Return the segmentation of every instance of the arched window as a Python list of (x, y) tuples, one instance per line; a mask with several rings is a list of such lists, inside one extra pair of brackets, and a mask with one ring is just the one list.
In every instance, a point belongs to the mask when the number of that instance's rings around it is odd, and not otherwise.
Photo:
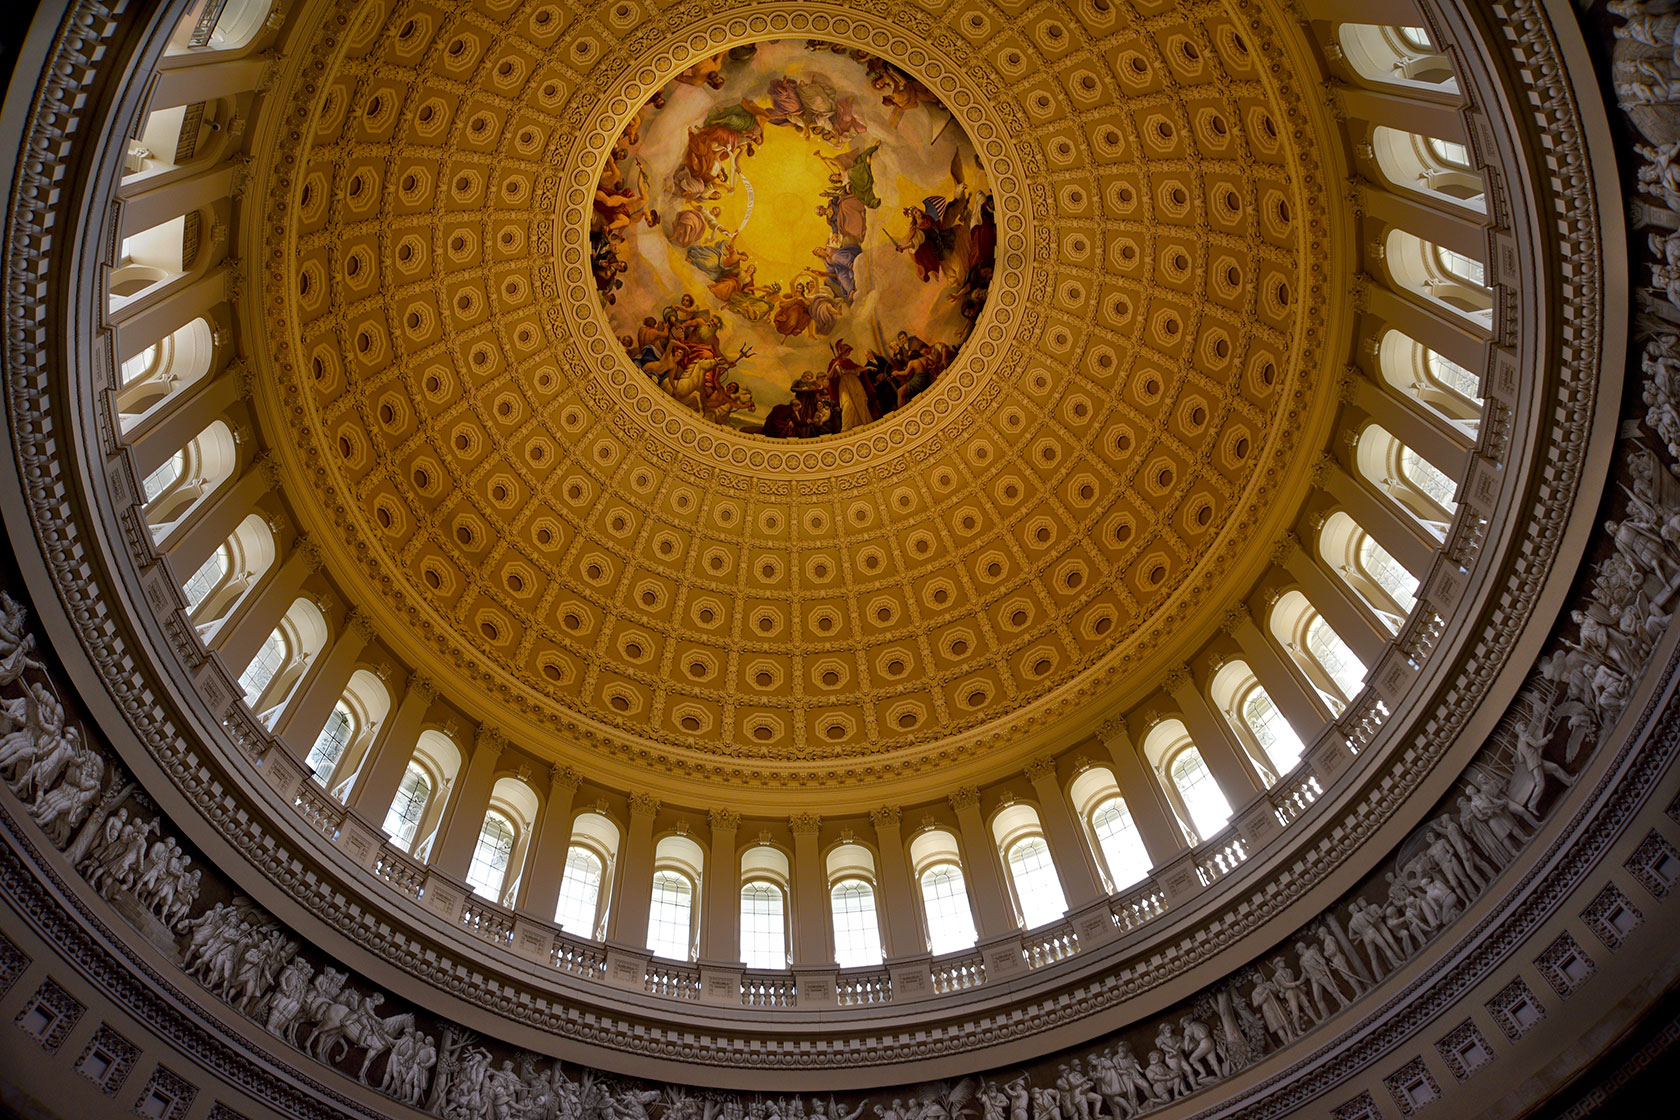
[(1342, 53), (1357, 74), (1369, 81), (1410, 87), (1454, 91), (1458, 86), (1449, 59), (1430, 43), (1427, 31), (1420, 27), (1345, 23), (1337, 27)]
[(1173, 759), (1169, 768), (1170, 778), (1190, 817), (1192, 825), (1203, 840), (1213, 836), (1226, 826), (1232, 813), (1230, 807), (1196, 747), (1190, 746), (1179, 752)]
[(826, 864), (831, 906), (831, 921), (836, 959), (843, 968), (879, 964), (883, 960), (875, 894), (876, 865), (873, 852), (861, 844), (846, 842), (835, 846), (828, 854)]
[(517, 833), (511, 821), (499, 811), (491, 810), (485, 814), (467, 873), (466, 880), (476, 894), (495, 901), (499, 899), (505, 884)]
[(1472, 167), (1470, 153), (1463, 144), (1380, 125), (1373, 130), (1371, 142), (1372, 155), (1384, 177), (1397, 187), (1479, 212), (1485, 212), (1485, 184), (1481, 174)]
[(1366, 532), (1360, 542), (1358, 555), (1361, 568), (1374, 580), (1405, 614), (1409, 614), (1415, 607), (1419, 581)]
[(1304, 745), (1295, 728), (1283, 714), (1246, 661), (1234, 660), (1220, 665), (1211, 682), (1212, 699), (1268, 784), (1273, 784), (1297, 765), (1304, 751)]
[[(605, 920), (613, 868), (619, 841), (619, 828), (603, 814), (585, 810), (573, 820), (570, 844), (561, 882), (555, 920), (569, 933), (583, 937), (600, 937)], [(539, 873), (547, 869), (535, 869)]]
[(1024, 928), (1031, 929), (1060, 919), (1066, 913), (1066, 903), (1047, 843), (1041, 834), (1018, 839), (1005, 851), (1005, 862), (1014, 885)]
[(1483, 406), (1478, 379), (1471, 371), (1399, 331), (1387, 330), (1376, 345), (1377, 361), (1384, 380), (1431, 412), (1472, 435), (1478, 431)]
[(1318, 533), (1318, 548), (1325, 565), (1377, 615), (1392, 633), (1396, 633), (1415, 606), (1418, 580), (1344, 511), (1336, 511), (1326, 518)]
[(1480, 409), (1481, 403), (1479, 380), (1467, 369), (1435, 351), (1425, 348), (1425, 367), (1436, 382), (1449, 388)]
[(1409, 26), (1397, 26), (1393, 30), (1407, 47), (1418, 52), (1429, 52), (1435, 49), (1430, 40), (1427, 30), (1423, 27)]
[(1404, 477), (1450, 515), (1456, 511), (1456, 485), (1447, 475), (1410, 448), (1404, 448), (1399, 459)]
[(790, 883), (790, 863), (783, 851), (767, 843), (761, 843), (744, 849), (740, 856), (741, 889), (739, 903), (739, 939), (741, 958), (750, 968), (787, 968), (789, 956), (788, 902)]
[(1366, 668), (1346, 644), (1320, 616), (1315, 615), (1309, 623), (1306, 632), (1308, 650), (1330, 677), (1345, 700), (1350, 700), (1363, 686)]
[(143, 483), (143, 489), (146, 503), (154, 502), (174, 485), (182, 476), (185, 470), (186, 460), (186, 450), (179, 450), (147, 476)]
[(1117, 795), (1108, 798), (1094, 809), (1090, 818), (1090, 826), (1115, 889), (1122, 889), (1141, 881), (1149, 875), (1152, 862), (1123, 797)]
[(282, 627), (276, 627), (268, 637), (240, 676), (239, 681), (246, 703), (254, 706), (288, 658), (287, 644)]
[(1086, 766), (1075, 776), (1068, 789), (1068, 796), (1076, 814), (1086, 829), (1087, 839), (1110, 891), (1122, 890), (1146, 878), (1151, 871), (1153, 861), (1111, 770), (1100, 766)]
[(1457, 508), (1454, 496), (1456, 488), (1452, 480), (1426, 459), (1399, 441), (1380, 425), (1368, 424), (1360, 431), (1354, 455), (1358, 472), (1437, 539), (1444, 539)]
[(1397, 287), (1451, 310), (1464, 318), (1485, 328), (1491, 328), (1494, 297), (1486, 279), (1486, 271), (1481, 261), (1465, 253), (1426, 241), (1404, 230), (1391, 228), (1384, 242), (1383, 259)]
[(704, 867), (704, 852), (696, 842), (683, 835), (669, 835), (660, 839), (655, 848), (654, 872), (647, 941), (647, 947), (657, 955), (680, 960), (693, 960), (699, 932), (699, 913), (694, 903)]
[(649, 949), (656, 955), (679, 960), (691, 960), (694, 885), (686, 876), (673, 869), (662, 869), (654, 873), (647, 943)]
[(432, 784), (425, 771), (417, 763), (410, 761), (384, 821), (383, 830), (397, 846), (406, 851), (412, 849), (417, 830), (431, 800)]
[(1066, 911), (1066, 902), (1036, 808), (1030, 804), (1018, 802), (1003, 807), (993, 818), (991, 827), (1015, 902), (1017, 914), (1023, 927), (1030, 929), (1061, 919)]
[(874, 887), (862, 878), (848, 878), (836, 883), (831, 889), (831, 903), (836, 959), (841, 968), (879, 965), (883, 959), (880, 940)]
[(156, 541), (162, 542), (176, 526), (232, 473), (238, 457), (232, 431), (224, 421), (218, 419), (212, 422), (183, 448), (153, 470), (141, 483), (145, 519)]
[(348, 706), (340, 701), (328, 716), (322, 730), (305, 761), (305, 766), (310, 770), (318, 783), (325, 785), (354, 733), (354, 720)]
[(296, 690), (310, 660), (324, 646), (327, 636), (327, 624), (318, 607), (309, 599), (297, 598), (242, 673), (239, 681), (246, 702), (253, 712), (270, 727)]
[(140, 352), (121, 363), (120, 378), (122, 386), (126, 387), (137, 379), (152, 373), (158, 361), (160, 352), (160, 344), (154, 343)]
[(1305, 748), (1299, 737), (1263, 687), (1256, 682), (1247, 691), (1240, 705), (1241, 719), (1272, 763), (1276, 773), (1280, 776), (1289, 772), (1298, 764)]
[(568, 851), (559, 892), (555, 920), (565, 931), (586, 937), (593, 937), (604, 875), (604, 865), (599, 856), (583, 845), (574, 843)]
[(760, 878), (743, 884), (740, 897), (740, 945), (741, 959), (750, 968), (779, 969), (787, 967), (786, 906), (785, 893), (780, 885)]
[(196, 611), (210, 593), (218, 586), (229, 571), (229, 547), (225, 544), (215, 550), (183, 586), (183, 592), (189, 612)]
[(215, 333), (207, 319), (198, 318), (121, 362), (119, 375), (121, 382), (116, 395), (116, 406), (121, 430), (127, 432), (143, 419), (154, 413), (210, 372), (215, 356)]
[(927, 939), (929, 950), (936, 955), (974, 947), (977, 937), (962, 871), (955, 863), (940, 863), (927, 868), (920, 876), (920, 885), (927, 926)]

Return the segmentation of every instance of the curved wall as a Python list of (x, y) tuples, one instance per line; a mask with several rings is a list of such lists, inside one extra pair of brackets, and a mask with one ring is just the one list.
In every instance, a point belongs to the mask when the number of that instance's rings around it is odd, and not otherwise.
[[(1004, 1116), (1024, 1083), (1038, 1092), (1028, 1111), (1037, 1117), (1213, 1108), (1259, 1116), (1302, 1109), (1351, 1116), (1408, 1113), (1433, 1094), (1504, 1115), (1549, 1091), (1569, 1070), (1565, 1038), (1581, 1038), (1583, 1060), (1666, 984), (1664, 901), (1677, 871), (1667, 711), (1674, 643), (1663, 613), (1677, 566), (1660, 533), (1670, 515), (1665, 333), (1659, 331), (1614, 454), (1619, 485), (1603, 486), (1619, 376), (1621, 289), (1616, 267), (1562, 299), (1571, 275), (1551, 249), (1533, 252), (1512, 285), (1538, 303), (1547, 333), (1517, 341), (1527, 369), (1559, 359), (1542, 388), (1594, 417), (1595, 451), (1555, 434), (1536, 445), (1554, 455), (1524, 492), (1501, 494), (1491, 535), (1514, 528), (1545, 475), (1579, 485), (1582, 514), (1536, 523), (1564, 560), (1529, 616), (1543, 620), (1512, 656), (1506, 715), (1489, 706), (1428, 774), (1413, 774), (1404, 811), (1364, 833), (1319, 817), (1316, 858), (1344, 857), (1293, 893), (1303, 847), (1266, 847), (1243, 873), (1245, 892), (1210, 890), (1172, 916), (1199, 968), (1157, 970), (1147, 953), (1183, 956), (1149, 929), (1082, 953), (1019, 985), (1037, 1005), (1025, 1021), (1009, 987), (950, 1000), (940, 1019), (889, 1006), (795, 1016), (730, 1050), (716, 1025), (704, 1047), (658, 1020), (709, 1010), (632, 995), (545, 999), (500, 957), (478, 976), (449, 938), (427, 931), (448, 962), (380, 959), (393, 943), (373, 911), (340, 910), (336, 932), (297, 898), (311, 883), (265, 883), (217, 840), (259, 801), (176, 771), (184, 790), (132, 739), (85, 661), (37, 556), (20, 548), (18, 594), (31, 596), (39, 622), (13, 611), (4, 627), (7, 715), (15, 734), (4, 893), (19, 919), (4, 997), (23, 1031), (8, 1036), (6, 1069), (20, 1071), (42, 1048), (86, 1072), (97, 1036), (139, 1071), (111, 1088), (123, 1096), (204, 1088), (172, 1115), (207, 1114), (212, 1097), (243, 1114), (385, 1113), (406, 1098), (441, 1114), (580, 1115), (603, 1107), (668, 1116), (796, 1110), (789, 1090), (836, 1091), (824, 1108)], [(1612, 210), (1605, 230), (1575, 207), (1576, 232), (1621, 253), (1603, 124), (1564, 100), (1541, 102), (1592, 157), (1543, 189)], [(205, 874), (188, 904), (132, 874), (108, 810), (159, 824)], [(15, 394), (32, 372), (50, 386), (66, 368), (21, 364), (33, 343), (16, 284), (8, 289), (14, 434), (39, 421)], [(1507, 34), (1584, 74), (1581, 47), (1526, 7)], [(12, 1078), (58, 1111), (90, 1107), (91, 1080)], [(1405, 753), (1374, 750), (1347, 772), (1379, 786), (1363, 804), (1404, 772)], [(1492, 104), (1525, 79), (1556, 95), (1558, 69), (1524, 72), (1496, 53)], [(56, 691), (82, 738), (62, 735), (24, 699), (36, 686)], [(81, 37), (122, 31), (93, 22), (60, 43), (96, 92), (101, 74)], [(1566, 357), (1604, 323), (1607, 369), (1571, 370)], [(15, 436), (23, 478), (75, 475)], [(1544, 624), (1567, 594), (1567, 607), (1609, 620), (1590, 633), (1565, 613), (1543, 648)], [(601, 1033), (590, 1001), (656, 1026)], [(845, 1093), (866, 1066), (873, 1085), (948, 1077), (936, 1087)], [(675, 1090), (625, 1077), (642, 1072), (723, 1090)], [(320, 863), (338, 889), (364, 890), (372, 880)], [(40, 180), (26, 161), (13, 235)], [(325, 1052), (329, 1073), (275, 1039)], [(25, 522), (14, 491), (6, 499), (14, 542)], [(1354, 790), (1335, 787), (1325, 806), (1355, 807)], [(381, 995), (374, 1019), (344, 994)], [(1646, 309), (1660, 327), (1665, 296), (1653, 288)], [(1452, 671), (1474, 665), (1476, 650), (1458, 645)], [(1376, 923), (1369, 908), (1393, 904), (1400, 918)], [(573, 1064), (582, 1060), (617, 1072), (603, 1079)], [(37, 352), (56, 351), (49, 323)], [(802, 1067), (798, 1086), (774, 1067)], [(768, 1103), (727, 1089), (770, 1091)]]

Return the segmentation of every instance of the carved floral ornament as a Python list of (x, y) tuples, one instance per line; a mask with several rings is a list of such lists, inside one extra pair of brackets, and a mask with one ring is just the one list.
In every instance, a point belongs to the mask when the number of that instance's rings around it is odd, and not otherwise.
[[(300, 155), (264, 175), (262, 240), (287, 247), (268, 263), (259, 411), (288, 468), (287, 492), (332, 551), (327, 568), (397, 651), (434, 671), (451, 699), (528, 742), (565, 741), (628, 776), (642, 757), (686, 778), (820, 787), (860, 763), (877, 783), (1004, 751), (1024, 733), (1049, 738), (1091, 702), (1134, 687), (1174, 639), (1208, 627), (1224, 580), (1277, 527), (1290, 464), (1323, 440), (1332, 405), (1311, 390), (1335, 364), (1347, 322), (1303, 312), (1339, 298), (1328, 276), (1323, 123), (1285, 72), (1258, 65), (1293, 30), (1256, 4), (1229, 8), (1201, 30), (1196, 56), (1151, 49), (1151, 74), (1221, 78), (1260, 108), (1220, 114), (1217, 137), (1175, 108), (1139, 121), (1035, 90), (1034, 65), (1058, 68), (1079, 96), (1121, 97), (1115, 77), (1063, 58), (1040, 27), (998, 36), (1002, 14), (974, 23), (912, 5), (826, 9), (756, 4), (676, 7), (657, 25), (569, 27), (566, 65), (511, 59), (515, 95), (498, 87), (501, 50), (471, 19), (447, 13), (425, 23), (368, 16), (310, 43), (312, 64), (274, 89)], [(617, 142), (649, 99), (732, 46), (778, 35), (866, 49), (941, 99), (897, 127), (936, 132), (947, 115), (972, 138), (997, 204), (998, 262), (985, 309), (955, 361), (923, 395), (861, 432), (790, 447), (693, 420), (625, 359), (588, 284), (590, 193)], [(729, 671), (731, 634), (745, 634), (782, 669)], [(520, 111), (446, 109), (451, 81)], [(1109, 42), (1139, 16), (1124, 5), (1079, 34)], [(541, 45), (562, 32), (518, 8), (507, 27)], [(398, 213), (416, 215), (433, 233), (378, 239), (376, 231)], [(424, 144), (455, 145), (454, 170), (427, 170)], [(364, 181), (358, 161), (377, 149), (392, 171)], [(1073, 184), (1063, 169), (1089, 161), (1101, 180)], [(1199, 201), (1210, 189), (1236, 209), (1211, 217)], [(1163, 230), (1152, 249), (1128, 233), (1141, 222)], [(456, 54), (423, 49), (417, 37), (464, 44)], [(1085, 316), (1050, 316), (1050, 306), (1087, 307)], [(1240, 156), (1241, 183), (1220, 176)]]

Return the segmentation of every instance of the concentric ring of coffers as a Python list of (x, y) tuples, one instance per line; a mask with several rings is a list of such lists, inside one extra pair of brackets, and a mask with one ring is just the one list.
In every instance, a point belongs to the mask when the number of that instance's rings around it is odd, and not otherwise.
[[(600, 89), (590, 84), (612, 38), (547, 6), (521, 5), (493, 28), (463, 9), (360, 15), (320, 79), (290, 90), (301, 152), (268, 194), (270, 233), (288, 248), (266, 277), (286, 328), (274, 349), (276, 442), (291, 494), (334, 571), (410, 658), (512, 729), (560, 726), (589, 748), (629, 758), (642, 751), (695, 775), (786, 774), (811, 782), (862, 762), (881, 777), (952, 759), (1029, 722), (1044, 726), (1139, 680), (1188, 634), (1217, 625), (1219, 587), (1270, 542), (1285, 465), (1303, 459), (1327, 411), (1305, 400), (1326, 359), (1322, 326), (1305, 311), (1322, 290), (1325, 219), (1312, 138), (1234, 19), (1110, 34), (1119, 47), (1071, 49), (1067, 26), (1045, 20), (1006, 35), (962, 21), (946, 58), (865, 14), (719, 16), (647, 51)], [(647, 369), (670, 352), (633, 362), (585, 264), (600, 206), (672, 246), (657, 205), (601, 201), (601, 177), (649, 102), (702, 89), (683, 80), (732, 53), (809, 55), (820, 38), (826, 71), (891, 100), (915, 81), (934, 101), (861, 110), (867, 128), (965, 135), (919, 201), (914, 181), (898, 183), (899, 218), (865, 224), (891, 240), (933, 215), (966, 215), (964, 258), (942, 274), (952, 229), (923, 231), (930, 287), (974, 284), (975, 244), (995, 220), (995, 270), (956, 357), (888, 411), (888, 382), (917, 379), (919, 345), (872, 325), (859, 339), (806, 335), (817, 356), (791, 380), (839, 432), (778, 441), (736, 432), (677, 401)], [(739, 121), (817, 155), (817, 166), (862, 191), (866, 159), (750, 114)], [(887, 366), (874, 394), (861, 383), (869, 354)], [(1017, 92), (1000, 109), (970, 73)], [(668, 194), (676, 171), (649, 166), (646, 182)], [(872, 420), (846, 429), (843, 392)], [(727, 393), (716, 365), (741, 349), (724, 342), (707, 375)], [(893, 69), (879, 92), (862, 57)], [(915, 246), (899, 257), (921, 295)]]

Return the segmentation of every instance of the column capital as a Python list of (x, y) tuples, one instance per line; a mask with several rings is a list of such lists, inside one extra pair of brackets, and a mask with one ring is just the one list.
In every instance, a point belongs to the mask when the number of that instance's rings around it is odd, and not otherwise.
[(1170, 695), (1175, 695), (1187, 688), (1193, 688), (1193, 683), (1187, 666), (1181, 664), (1170, 669), (1163, 678), (1163, 689)]
[(1048, 780), (1053, 781), (1056, 777), (1056, 765), (1054, 760), (1047, 756), (1039, 756), (1028, 761), (1024, 768), (1024, 772), (1030, 781), (1035, 784)]
[(732, 832), (738, 830), (741, 822), (741, 814), (733, 810), (715, 808), (708, 811), (708, 819), (711, 829), (715, 832), (723, 831)]
[(1314, 486), (1321, 487), (1341, 468), (1335, 458), (1327, 452), (1322, 452), (1311, 468), (1311, 481)]
[(899, 806), (883, 805), (870, 811), (870, 816), (877, 831), (900, 828), (901, 812)]
[(490, 725), (481, 725), (476, 732), (474, 740), (475, 751), (488, 751), (492, 757), (498, 757), (506, 747), (506, 742), (502, 732)]
[(551, 787), (563, 789), (575, 793), (581, 784), (581, 775), (572, 767), (555, 764), (550, 767)]
[(371, 643), (376, 640), (377, 634), (371, 618), (359, 608), (352, 607), (346, 616), (346, 625), (348, 630), (361, 638), (367, 643)]
[(1353, 402), (1358, 392), (1360, 383), (1364, 380), (1365, 373), (1358, 365), (1350, 363), (1344, 366), (1337, 383), (1338, 399), (1343, 403), (1349, 403)]
[(1278, 539), (1274, 546), (1273, 555), (1274, 561), (1280, 564), (1286, 564), (1302, 552), (1302, 546), (1299, 540), (1293, 532), (1285, 532)]
[(408, 676), (406, 684), (407, 691), (427, 701), (435, 699), (437, 695), (437, 688), (430, 678), (416, 670)]
[(266, 486), (271, 489), (279, 489), (281, 484), (281, 473), (279, 463), (272, 453), (265, 450), (256, 455), (252, 463), (252, 467), (262, 478)]
[(965, 786), (948, 795), (948, 800), (954, 810), (959, 810), (977, 806), (980, 800), (979, 790), (973, 786)]
[(809, 811), (803, 811), (791, 815), (789, 819), (791, 829), (795, 835), (816, 835), (820, 828), (821, 822), (820, 815)]
[(1253, 623), (1253, 618), (1246, 604), (1239, 603), (1228, 611), (1222, 620), (1220, 627), (1222, 631), (1229, 635), (1235, 636), (1236, 632), (1245, 626)]
[(637, 792), (630, 795), (629, 800), (629, 806), (632, 816), (652, 817), (657, 814), (661, 806), (660, 800), (653, 795), (643, 792)]
[(1112, 717), (1103, 721), (1098, 727), (1097, 733), (1098, 737), (1105, 745), (1118, 740), (1129, 743), (1130, 739), (1129, 733), (1124, 719), (1119, 717)]
[(308, 571), (312, 572), (320, 570), (324, 563), (320, 548), (317, 542), (307, 534), (299, 534), (292, 544), (299, 556), (301, 556)]

